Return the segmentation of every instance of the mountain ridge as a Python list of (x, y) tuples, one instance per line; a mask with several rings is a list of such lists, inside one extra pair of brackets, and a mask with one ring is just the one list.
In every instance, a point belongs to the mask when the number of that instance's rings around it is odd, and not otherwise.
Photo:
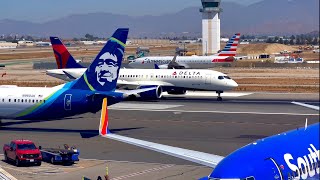
[[(184, 36), (201, 37), (201, 14), (198, 7), (189, 7), (175, 13), (169, 13), (162, 15), (149, 15), (133, 17), (132, 16), (115, 14), (106, 12), (100, 12), (84, 14), (76, 14), (42, 23), (33, 23), (33, 22), (4, 19), (0, 20), (0, 34), (12, 34), (31, 35), (45, 37), (52, 35), (63, 37), (82, 37), (87, 33), (93, 34), (100, 37), (105, 37), (113, 32), (117, 27), (130, 27), (130, 37), (161, 37)], [(243, 34), (266, 35), (286, 35), (306, 33), (319, 30), (319, 0), (266, 0), (246, 6), (231, 2), (222, 2), (223, 11), (221, 15), (221, 33), (224, 35), (230, 35), (236, 32), (240, 32)]]

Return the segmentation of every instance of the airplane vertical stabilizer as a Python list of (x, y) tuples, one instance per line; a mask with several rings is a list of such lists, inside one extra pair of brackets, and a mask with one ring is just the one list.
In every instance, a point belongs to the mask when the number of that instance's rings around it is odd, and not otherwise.
[(82, 76), (77, 80), (73, 84), (71, 88), (75, 89), (79, 89), (95, 91), (114, 91), (116, 88), (117, 81), (124, 53), (124, 51), (129, 29), (127, 28), (118, 28), (100, 52), (96, 57)]
[(236, 33), (228, 42), (223, 50), (217, 54), (220, 56), (232, 57), (236, 55), (236, 51), (240, 40), (240, 33)]
[(58, 37), (50, 37), (50, 39), (55, 57), (58, 68), (58, 69), (73, 68), (82, 68), (84, 67), (79, 64), (78, 64), (71, 54), (69, 52), (65, 46)]

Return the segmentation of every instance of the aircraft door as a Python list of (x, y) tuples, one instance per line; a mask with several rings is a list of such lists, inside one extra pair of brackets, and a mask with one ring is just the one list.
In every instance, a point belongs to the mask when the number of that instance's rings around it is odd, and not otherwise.
[(265, 168), (266, 166), (265, 171), (269, 172), (266, 174), (270, 174), (270, 177), (268, 177), (269, 179), (280, 180), (286, 180), (283, 174), (283, 165), (276, 164), (278, 163), (272, 158), (269, 158), (265, 159)]
[(64, 109), (68, 111), (71, 110), (71, 106), (72, 94), (65, 94), (64, 103)]
[(210, 74), (206, 74), (205, 77), (205, 84), (210, 84), (211, 82), (211, 75)]

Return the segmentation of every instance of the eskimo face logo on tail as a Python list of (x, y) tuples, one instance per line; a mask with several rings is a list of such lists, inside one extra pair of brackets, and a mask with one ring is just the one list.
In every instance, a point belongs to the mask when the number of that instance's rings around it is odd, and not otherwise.
[(95, 70), (97, 81), (101, 86), (104, 86), (106, 82), (111, 82), (117, 79), (118, 73), (117, 75), (118, 65), (117, 60), (117, 56), (109, 53), (110, 52), (107, 52), (100, 56), (100, 57), (96, 67), (95, 66)]

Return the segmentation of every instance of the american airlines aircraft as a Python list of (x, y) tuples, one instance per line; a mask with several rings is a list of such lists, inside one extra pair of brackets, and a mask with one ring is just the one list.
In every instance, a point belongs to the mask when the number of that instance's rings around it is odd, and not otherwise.
[[(178, 69), (120, 69), (117, 85), (120, 88), (133, 89), (149, 87), (156, 87), (155, 91), (150, 91), (142, 93), (136, 94), (136, 96), (146, 99), (154, 99), (161, 98), (163, 90), (170, 94), (185, 94), (188, 89), (217, 91), (218, 95), (218, 101), (222, 100), (221, 95), (224, 91), (231, 90), (239, 85), (227, 75), (213, 70), (194, 69), (190, 70)], [(58, 67), (58, 68), (63, 67), (63, 69), (46, 70), (48, 75), (67, 81), (74, 80), (82, 76), (86, 69), (84, 68), (79, 68), (80, 65), (76, 63), (74, 59), (60, 40), (56, 37), (51, 37), (51, 41), (54, 51)]]
[[(294, 179), (298, 180), (303, 179), (319, 179), (320, 170), (319, 129), (320, 124), (318, 123), (293, 130), (259, 140), (245, 146), (235, 151), (226, 157), (170, 146), (151, 142), (132, 138), (114, 134), (108, 130), (109, 125), (107, 105), (107, 97), (103, 101), (101, 116), (99, 130), (100, 135), (103, 137), (133, 145), (162, 153), (189, 161), (209, 167), (214, 168), (211, 174), (199, 180), (289, 180)], [(301, 105), (311, 108), (310, 105), (299, 103)], [(319, 107), (314, 107), (315, 110), (319, 110)]]
[(50, 119), (61, 118), (89, 112), (95, 113), (101, 109), (100, 103), (102, 102), (103, 98), (108, 97), (110, 100), (109, 105), (119, 102), (126, 97), (138, 93), (142, 93), (149, 90), (153, 90), (155, 88), (151, 88), (129, 91), (115, 91), (120, 67), (128, 34), (128, 29), (123, 29), (119, 28), (113, 35), (89, 67), (80, 78), (74, 81), (51, 88), (35, 87), (0, 86), (0, 119), (26, 119), (30, 120), (37, 119)]
[(171, 56), (155, 56), (143, 57), (130, 61), (129, 66), (133, 68), (144, 68), (151, 69), (155, 67), (156, 63), (160, 69), (196, 69), (211, 68), (215, 67), (217, 63), (221, 64), (222, 63), (230, 63), (234, 61), (234, 56), (236, 55), (236, 51), (239, 43), (240, 37), (240, 33), (237, 33), (231, 38), (225, 47), (222, 51), (215, 55), (209, 56), (179, 56), (175, 57)]

